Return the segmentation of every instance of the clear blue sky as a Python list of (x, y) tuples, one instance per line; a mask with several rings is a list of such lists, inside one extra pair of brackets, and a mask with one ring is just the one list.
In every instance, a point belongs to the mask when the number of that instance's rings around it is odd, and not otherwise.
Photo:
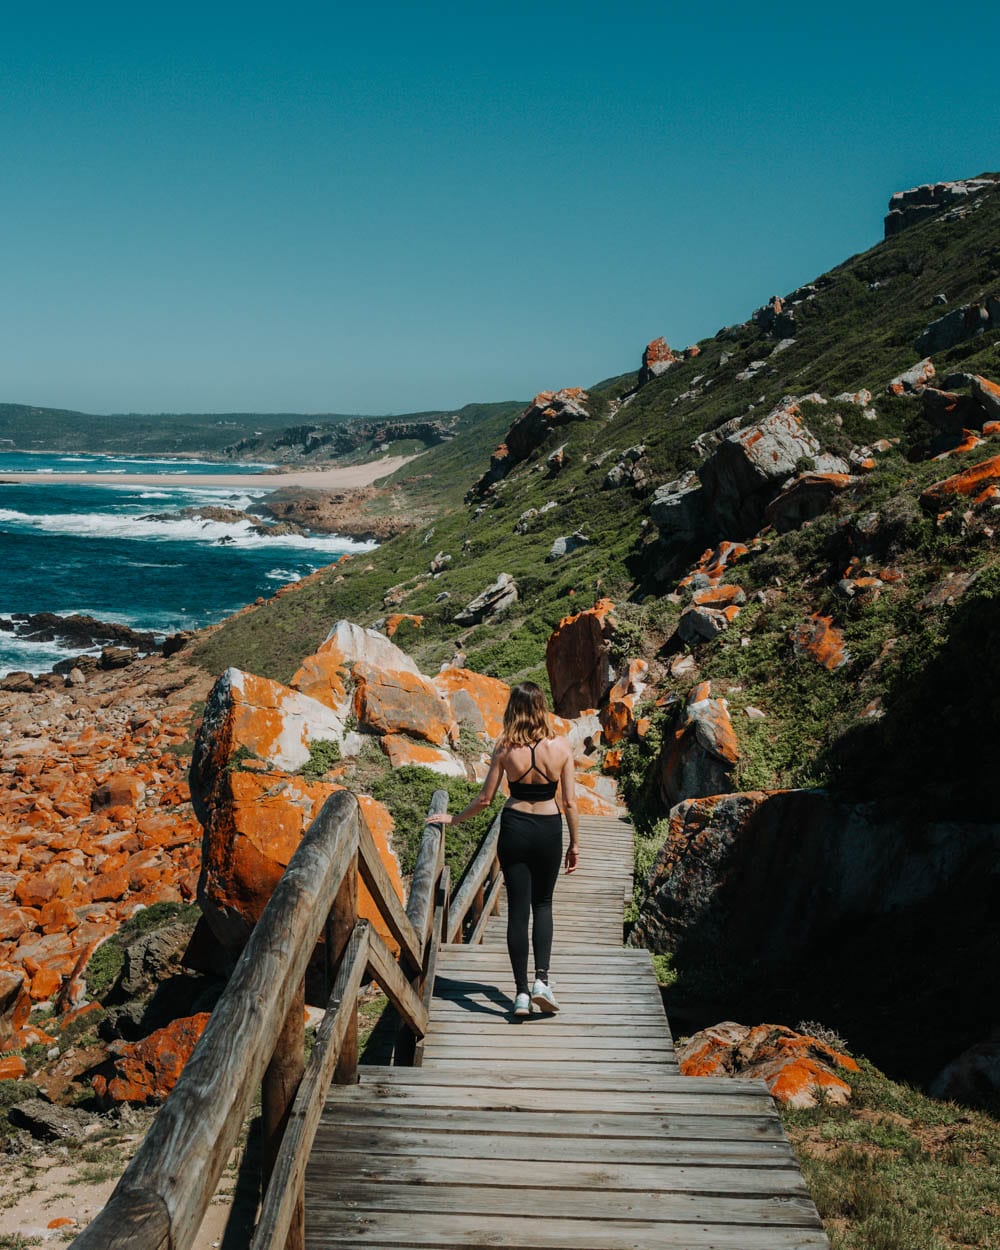
[(996, 78), (1000, 4), (790, 5), (554, 2), (195, 4), (75, 3), (3, 5), (0, 31), (0, 399), (97, 411), (240, 410), (397, 412), (524, 396), (546, 387), (589, 383), (636, 366), (643, 343), (660, 334), (682, 347), (879, 240), (889, 193), (917, 183), (1000, 168), (1000, 100)]

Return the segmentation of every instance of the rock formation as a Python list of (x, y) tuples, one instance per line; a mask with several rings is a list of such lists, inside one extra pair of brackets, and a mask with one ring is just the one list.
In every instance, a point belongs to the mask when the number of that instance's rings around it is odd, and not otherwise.
[(562, 619), (548, 641), (546, 652), (546, 663), (555, 711), (562, 717), (576, 717), (586, 709), (596, 709), (610, 690), (614, 680), (614, 670), (611, 661), (610, 642), (614, 635), (615, 625), (612, 602), (602, 598), (594, 607)]
[(1000, 178), (1000, 174), (984, 173), (975, 178), (955, 181), (926, 184), (892, 194), (889, 203), (889, 209), (884, 222), (885, 238), (889, 238), (912, 226), (950, 210), (954, 213), (967, 212), (970, 202), (995, 190)]

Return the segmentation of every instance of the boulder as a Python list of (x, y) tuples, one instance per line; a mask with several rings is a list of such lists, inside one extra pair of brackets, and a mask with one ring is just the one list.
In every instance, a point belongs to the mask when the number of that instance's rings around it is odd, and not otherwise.
[(974, 395), (989, 418), (1000, 421), (1000, 385), (979, 375), (973, 375), (969, 381)]
[(851, 1098), (851, 1088), (840, 1072), (859, 1072), (858, 1064), (849, 1056), (835, 1050), (825, 1042), (782, 1026), (765, 1024), (752, 1028), (728, 1021), (694, 1034), (678, 1048), (677, 1056), (682, 1076), (729, 1076), (744, 1080), (763, 1079), (772, 1095), (781, 1103), (796, 1108), (807, 1108), (821, 1103), (844, 1104)]
[(682, 642), (691, 645), (714, 638), (717, 634), (726, 630), (739, 611), (737, 606), (733, 605), (724, 609), (696, 606), (689, 607), (682, 613), (677, 626), (677, 636)]
[(489, 468), (471, 489), (467, 498), (471, 499), (484, 496), (491, 486), (506, 477), (513, 467), (524, 460), (544, 442), (553, 428), (589, 418), (586, 404), (589, 399), (588, 393), (576, 386), (556, 391), (544, 391), (539, 393), (512, 424), (503, 443), (493, 454)]
[(659, 337), (648, 343), (643, 352), (641, 366), (637, 383), (641, 386), (656, 377), (660, 376), (676, 364), (680, 359), (670, 348), (665, 338)]
[(660, 531), (662, 537), (668, 540), (690, 541), (705, 529), (707, 523), (706, 496), (696, 474), (692, 471), (657, 488), (650, 503), (650, 516)]
[(362, 662), (376, 668), (420, 674), (417, 665), (408, 655), (377, 630), (364, 628), (346, 620), (340, 620), (334, 626), (316, 654), (307, 658), (292, 678), (292, 688), (324, 704), (343, 717), (352, 708), (349, 688), (355, 663)]
[(728, 435), (697, 472), (707, 496), (706, 502), (716, 521), (725, 532), (741, 534), (755, 533), (763, 520), (765, 508), (781, 484), (797, 472), (803, 459), (810, 461), (813, 472), (848, 474), (849, 466), (840, 457), (824, 452), (819, 442), (802, 422), (797, 405), (783, 403), (762, 420)]
[(671, 733), (666, 736), (657, 769), (658, 784), (661, 796), (669, 808), (685, 799), (733, 792), (733, 772), (739, 761), (739, 748), (725, 698), (712, 697), (710, 682), (701, 682), (691, 690)]
[(493, 584), (488, 587), (465, 606), (454, 618), (454, 623), (460, 626), (471, 626), (490, 618), (511, 607), (520, 598), (517, 583), (510, 574), (501, 573)]
[(610, 642), (615, 632), (614, 605), (609, 599), (601, 599), (592, 608), (563, 618), (550, 636), (546, 648), (546, 664), (555, 712), (562, 717), (577, 717), (583, 710), (597, 708), (610, 690), (615, 678), (610, 656)]
[(25, 1129), (34, 1137), (41, 1140), (52, 1141), (81, 1138), (89, 1129), (98, 1122), (95, 1116), (79, 1109), (54, 1105), (37, 1098), (30, 1098), (13, 1104), (7, 1113), (11, 1123), (17, 1127)]
[(422, 615), (418, 615), (401, 613), (395, 613), (390, 615), (386, 618), (385, 627), (386, 635), (391, 638), (394, 636), (402, 624), (407, 623), (415, 629), (419, 629), (422, 625), (424, 619)]
[(550, 475), (554, 476), (560, 472), (567, 465), (566, 444), (564, 443), (551, 452), (546, 459), (546, 464)]
[(944, 432), (950, 435), (957, 435), (967, 429), (982, 427), (986, 415), (983, 408), (973, 396), (961, 394), (928, 386), (921, 391), (921, 401), (924, 414), (931, 423)]
[(28, 979), (25, 973), (20, 970), (0, 968), (0, 1052), (4, 1047), (4, 1043), (27, 1023), (30, 1014), (32, 1002), (28, 989)]
[(765, 521), (781, 533), (797, 528), (807, 521), (812, 520), (826, 512), (836, 496), (858, 482), (858, 477), (843, 473), (810, 473), (801, 474), (787, 482), (779, 493), (766, 507), (764, 513)]
[(354, 665), (354, 712), (360, 726), (380, 734), (409, 734), (440, 746), (450, 739), (452, 723), (447, 703), (428, 677), (410, 672), (378, 669), (363, 663)]
[(92, 1078), (93, 1088), (99, 1099), (114, 1103), (144, 1104), (162, 1101), (170, 1093), (180, 1076), (210, 1018), (209, 1013), (205, 1012), (193, 1016), (180, 1018), (137, 1042), (112, 1043), (114, 1074), (110, 1079), (100, 1074)]
[(750, 553), (744, 544), (725, 540), (713, 547), (705, 550), (692, 570), (678, 584), (678, 590), (689, 589), (695, 590), (718, 585), (723, 581), (729, 565), (735, 563)]
[(932, 362), (929, 358), (925, 358), (890, 381), (886, 388), (888, 394), (899, 396), (918, 394), (935, 376), (936, 372)]
[(501, 680), (460, 667), (449, 666), (432, 678), (435, 688), (448, 700), (451, 720), (469, 728), (478, 736), (486, 741), (496, 741), (502, 730), (503, 716), (509, 696), (509, 686)]
[(575, 551), (584, 546), (589, 545), (591, 540), (579, 530), (570, 535), (556, 538), (546, 558), (546, 562), (552, 562), (565, 556), (570, 555)]

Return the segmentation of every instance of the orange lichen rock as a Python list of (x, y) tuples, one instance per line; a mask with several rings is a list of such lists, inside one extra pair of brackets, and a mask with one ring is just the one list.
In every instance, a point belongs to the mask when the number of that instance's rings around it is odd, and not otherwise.
[(745, 601), (745, 593), (739, 585), (718, 585), (701, 590), (695, 591), (692, 596), (692, 603), (696, 606), (724, 610), (729, 607), (742, 605)]
[(407, 733), (437, 745), (445, 744), (452, 735), (452, 721), (448, 704), (431, 681), (418, 673), (377, 669), (368, 664), (355, 664), (354, 711), (360, 725), (380, 733)]
[(347, 715), (351, 702), (349, 691), (355, 665), (363, 663), (375, 668), (419, 674), (418, 666), (407, 654), (378, 631), (367, 629), (342, 619), (336, 623), (316, 654), (305, 659), (290, 683), (292, 688), (328, 706), (340, 715)]
[(648, 343), (643, 352), (639, 379), (641, 384), (653, 378), (661, 375), (678, 362), (679, 358), (671, 349), (665, 338), (661, 336)]
[(729, 565), (736, 562), (749, 553), (746, 544), (725, 540), (713, 548), (706, 549), (693, 569), (678, 584), (678, 591), (689, 588), (699, 589), (720, 584)]
[(930, 358), (925, 358), (908, 370), (891, 380), (887, 386), (888, 393), (898, 396), (919, 392), (935, 377), (936, 371)]
[(846, 650), (842, 633), (832, 622), (832, 617), (814, 613), (803, 623), (798, 626), (790, 635), (796, 654), (808, 656), (830, 671), (835, 671), (847, 663), (850, 657)]
[(463, 668), (447, 667), (432, 678), (433, 684), (449, 702), (451, 719), (461, 725), (466, 725), (481, 738), (492, 741), (499, 737), (502, 729), (504, 711), (509, 697), (509, 687), (504, 681)]
[(27, 1069), (24, 1059), (16, 1055), (11, 1055), (0, 1058), (0, 1080), (19, 1080), (26, 1075)]
[(933, 484), (924, 491), (920, 498), (921, 504), (931, 512), (939, 512), (967, 497), (975, 505), (1000, 499), (1000, 454), (970, 467), (953, 476)]
[(200, 1013), (194, 1016), (177, 1019), (138, 1042), (112, 1044), (116, 1056), (113, 1077), (95, 1076), (92, 1080), (94, 1091), (100, 1099), (116, 1103), (143, 1104), (162, 1101), (170, 1093), (180, 1076), (210, 1018), (209, 1013)]
[(603, 737), (606, 744), (612, 745), (631, 735), (635, 720), (636, 704), (645, 689), (648, 672), (648, 663), (641, 659), (633, 659), (611, 688), (607, 703), (601, 711), (600, 716)]
[(415, 628), (420, 628), (425, 618), (421, 615), (394, 613), (387, 617), (385, 628), (387, 636), (392, 638), (403, 623), (408, 622)]
[[(857, 483), (858, 478), (850, 474), (834, 472), (811, 472), (801, 474), (787, 482), (778, 495), (768, 503), (764, 512), (765, 520), (780, 533), (796, 528), (828, 511), (835, 496)], [(874, 468), (874, 460), (866, 464), (862, 460), (857, 467)]]
[(610, 660), (610, 641), (615, 631), (614, 605), (610, 599), (602, 598), (592, 608), (563, 618), (548, 639), (546, 650), (546, 664), (552, 692), (554, 709), (561, 717), (577, 717), (584, 709), (598, 707), (612, 686), (614, 675)]
[(825, 1042), (779, 1025), (763, 1024), (753, 1028), (727, 1021), (693, 1035), (677, 1052), (681, 1073), (688, 1076), (734, 1076), (743, 1079), (763, 1079), (774, 1097), (783, 1103), (798, 1108), (813, 1107), (821, 1100), (841, 1104), (849, 1100), (852, 1088), (839, 1072), (857, 1072), (859, 1065), (849, 1056), (837, 1051)]
[(953, 447), (936, 455), (932, 459), (939, 461), (947, 459), (955, 455), (965, 454), (983, 445), (984, 441), (975, 430), (962, 430), (960, 441)]
[(659, 762), (659, 790), (669, 807), (688, 798), (697, 798), (733, 792), (732, 775), (739, 760), (739, 747), (725, 698), (712, 698), (711, 683), (704, 680), (693, 687), (684, 707), (664, 745)]
[(414, 741), (406, 736), (397, 734), (386, 734), (381, 740), (380, 744), (394, 770), (409, 765), (428, 768), (443, 775), (467, 778), (467, 773), (464, 764), (447, 750)]

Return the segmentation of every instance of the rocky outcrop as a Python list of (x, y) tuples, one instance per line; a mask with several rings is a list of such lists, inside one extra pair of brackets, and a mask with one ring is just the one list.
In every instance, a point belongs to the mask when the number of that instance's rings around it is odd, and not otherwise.
[(708, 520), (706, 497), (696, 473), (689, 471), (680, 477), (657, 488), (650, 503), (650, 515), (665, 540), (670, 541), (689, 542), (705, 531)]
[(948, 211), (961, 213), (967, 211), (970, 203), (978, 198), (995, 190), (1000, 179), (1000, 174), (984, 173), (975, 178), (955, 181), (926, 184), (893, 194), (889, 202), (889, 209), (884, 222), (885, 238), (889, 238), (914, 225)]
[(548, 640), (546, 651), (546, 665), (556, 713), (564, 717), (576, 717), (586, 709), (596, 709), (610, 690), (614, 680), (614, 670), (611, 660), (610, 643), (615, 631), (614, 605), (609, 599), (601, 599), (594, 607), (562, 619)]
[(1000, 499), (1000, 454), (970, 467), (948, 478), (933, 484), (922, 493), (920, 499), (922, 505), (929, 511), (940, 513), (946, 509), (963, 506), (993, 503)]
[(541, 391), (512, 424), (502, 444), (493, 454), (490, 467), (471, 489), (468, 498), (482, 497), (492, 485), (506, 477), (513, 467), (528, 458), (547, 438), (552, 429), (589, 418), (586, 406), (590, 395), (578, 386), (555, 391)]
[(464, 668), (448, 667), (432, 678), (434, 686), (448, 701), (451, 721), (467, 727), (485, 742), (491, 743), (497, 739), (502, 731), (503, 717), (509, 695), (509, 687), (505, 682)]
[(845, 1104), (851, 1098), (851, 1086), (842, 1074), (859, 1071), (858, 1064), (850, 1056), (835, 1050), (826, 1042), (780, 1025), (763, 1024), (753, 1028), (727, 1021), (694, 1034), (678, 1048), (677, 1056), (682, 1076), (729, 1076), (744, 1080), (763, 1079), (773, 1096), (781, 1103), (796, 1108), (809, 1108), (821, 1103)]
[(835, 497), (857, 483), (859, 479), (855, 476), (843, 473), (803, 473), (789, 480), (765, 508), (764, 519), (780, 533), (797, 528), (807, 521), (812, 520), (828, 511)]
[(740, 536), (756, 532), (763, 519), (766, 506), (781, 485), (799, 471), (801, 462), (808, 461), (812, 472), (848, 474), (850, 466), (840, 457), (824, 452), (820, 443), (804, 424), (797, 405), (783, 403), (762, 420), (735, 432), (723, 440), (716, 451), (697, 472), (707, 496), (707, 505), (723, 532)]
[(812, 660), (832, 672), (844, 666), (850, 660), (841, 631), (833, 625), (832, 618), (815, 612), (793, 631), (791, 637), (795, 654)]
[(981, 303), (972, 303), (956, 308), (933, 321), (921, 332), (914, 345), (916, 351), (924, 357), (945, 351), (968, 339), (1000, 327), (1000, 297), (992, 296)]
[(577, 550), (590, 544), (591, 540), (581, 531), (577, 531), (572, 534), (558, 537), (554, 540), (551, 548), (546, 557), (546, 562), (552, 562), (572, 554)]
[(137, 1042), (112, 1043), (113, 1075), (108, 1077), (100, 1073), (92, 1078), (94, 1091), (98, 1098), (108, 1103), (144, 1104), (162, 1101), (173, 1089), (209, 1020), (209, 1013), (205, 1012), (191, 1017), (179, 1018)]
[(493, 584), (488, 587), (465, 606), (454, 618), (454, 623), (460, 626), (471, 626), (493, 617), (513, 606), (519, 598), (519, 590), (516, 582), (510, 574), (500, 573)]
[(665, 338), (659, 337), (648, 343), (643, 352), (638, 381), (640, 387), (654, 378), (662, 375), (681, 360), (670, 348)]
[(371, 509), (380, 496), (376, 487), (331, 491), (296, 487), (284, 487), (268, 495), (255, 506), (280, 522), (289, 522), (314, 532), (338, 534), (362, 542), (383, 542), (412, 528), (414, 523), (407, 516), (388, 512), (376, 513)]
[(618, 489), (628, 487), (638, 494), (643, 493), (649, 486), (648, 470), (645, 462), (646, 446), (640, 443), (626, 449), (605, 476), (602, 483), (602, 490)]
[(692, 689), (670, 732), (666, 735), (657, 770), (657, 779), (660, 795), (668, 808), (683, 800), (732, 792), (734, 771), (739, 761), (739, 748), (725, 699), (712, 696), (710, 682), (701, 682)]
[(633, 659), (628, 662), (609, 692), (607, 703), (600, 709), (600, 719), (603, 739), (606, 745), (612, 746), (631, 736), (635, 728), (637, 704), (646, 689), (649, 667), (647, 662), (641, 659)]
[(352, 693), (355, 666), (362, 663), (373, 669), (420, 675), (417, 665), (405, 652), (377, 630), (364, 628), (346, 620), (340, 620), (334, 626), (316, 653), (306, 658), (289, 683), (293, 689), (325, 705), (343, 720), (352, 709)]
[(896, 396), (919, 395), (936, 375), (936, 370), (930, 358), (925, 358), (907, 370), (890, 380), (886, 388), (888, 394)]
[(453, 737), (449, 705), (429, 679), (418, 673), (388, 669), (357, 663), (353, 670), (355, 685), (353, 699), (354, 712), (361, 727), (379, 734), (404, 733), (441, 747)]

